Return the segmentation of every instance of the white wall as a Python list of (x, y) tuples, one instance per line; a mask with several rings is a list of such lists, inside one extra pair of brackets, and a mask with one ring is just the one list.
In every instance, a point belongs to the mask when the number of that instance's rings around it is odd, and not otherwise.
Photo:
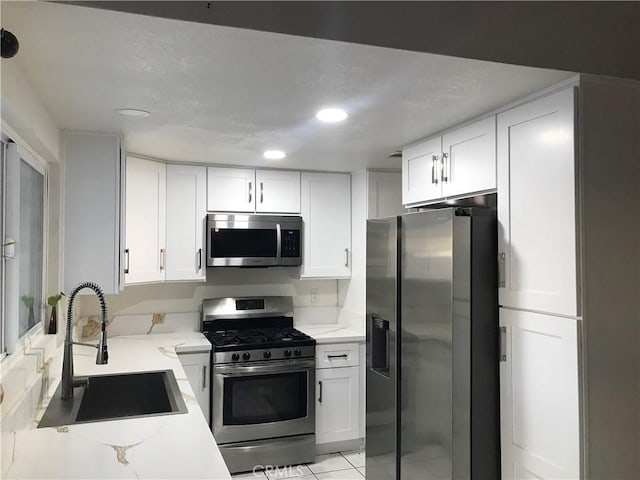
[(11, 59), (3, 59), (0, 77), (0, 83), (2, 114), (3, 123), (7, 122), (40, 156), (48, 162), (58, 162), (60, 157), (60, 130), (55, 120), (25, 74), (20, 64), (19, 55)]
[[(20, 68), (19, 57), (2, 60), (0, 80), (0, 96), (3, 133), (48, 163), (48, 219), (47, 272), (45, 286), (45, 295), (50, 295), (59, 289), (60, 196), (60, 129)], [(48, 386), (54, 384), (53, 377), (61, 371), (59, 365), (49, 369), (61, 337), (43, 335), (42, 330), (35, 327), (19, 344), (15, 352), (3, 359), (0, 368), (0, 378), (4, 391), (4, 398), (0, 412), (1, 422), (0, 461), (2, 477), (11, 464), (19, 432), (33, 428), (33, 419)]]

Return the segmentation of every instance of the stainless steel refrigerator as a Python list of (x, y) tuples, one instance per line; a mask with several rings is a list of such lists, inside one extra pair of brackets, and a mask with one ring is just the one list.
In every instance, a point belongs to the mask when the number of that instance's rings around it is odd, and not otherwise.
[(497, 228), (495, 211), (489, 208), (445, 208), (367, 221), (366, 297), (367, 303), (366, 445), (366, 474), (368, 480), (450, 480), (454, 479), (495, 480), (500, 479), (498, 351), (497, 256)]

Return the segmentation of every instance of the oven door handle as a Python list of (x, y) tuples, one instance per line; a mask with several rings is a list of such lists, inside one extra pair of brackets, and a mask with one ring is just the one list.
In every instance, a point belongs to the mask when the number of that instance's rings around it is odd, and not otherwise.
[(277, 361), (249, 364), (215, 365), (215, 375), (220, 374), (226, 376), (241, 376), (249, 374), (274, 373), (289, 372), (306, 369), (315, 368), (315, 359), (309, 359), (305, 360), (293, 360)]

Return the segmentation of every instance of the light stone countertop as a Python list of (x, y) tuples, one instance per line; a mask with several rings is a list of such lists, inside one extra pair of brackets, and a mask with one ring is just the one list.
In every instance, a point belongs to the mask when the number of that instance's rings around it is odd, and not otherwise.
[(315, 339), (317, 344), (341, 343), (354, 342), (363, 342), (367, 339), (364, 330), (360, 331), (340, 324), (329, 324), (325, 325), (297, 325), (294, 327)]
[(159, 334), (113, 337), (108, 339), (109, 365), (95, 365), (95, 349), (74, 345), (74, 366), (76, 375), (87, 375), (154, 370), (172, 369), (184, 398), (189, 413), (80, 424), (60, 427), (24, 430), (17, 431), (12, 465), (4, 478), (75, 479), (117, 479), (121, 478), (158, 479), (230, 479), (229, 473), (176, 354), (176, 350), (183, 352), (207, 351), (211, 347), (199, 332), (182, 332), (173, 334)]

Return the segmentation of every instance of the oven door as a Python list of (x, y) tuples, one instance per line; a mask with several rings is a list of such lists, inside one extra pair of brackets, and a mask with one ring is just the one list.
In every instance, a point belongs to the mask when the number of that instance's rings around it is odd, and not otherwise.
[(313, 433), (315, 428), (315, 359), (302, 359), (238, 364), (224, 364), (214, 366), (214, 379), (212, 387), (212, 426), (215, 439), (219, 444)]

